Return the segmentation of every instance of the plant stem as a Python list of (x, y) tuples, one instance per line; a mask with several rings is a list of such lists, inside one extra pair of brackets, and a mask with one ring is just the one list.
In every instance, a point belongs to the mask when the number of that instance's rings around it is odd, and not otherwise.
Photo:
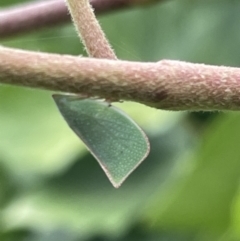
[(102, 59), (82, 58), (64, 55), (40, 53), (0, 47), (0, 83), (10, 84), (80, 94), (86, 94), (90, 96), (97, 96), (101, 98), (127, 100), (138, 102), (161, 109), (174, 110), (240, 110), (240, 69), (236, 68), (219, 66), (212, 66), (201, 64), (195, 64), (178, 61), (164, 60), (154, 63), (147, 63), (124, 61), (118, 61)]
[(74, 22), (76, 28), (90, 57), (98, 58), (117, 59), (114, 52), (111, 47), (102, 30), (95, 16), (92, 8), (88, 0), (66, 0), (68, 7)]
[[(5, 8), (0, 9), (0, 38), (9, 37), (14, 35), (37, 30), (46, 27), (51, 27), (62, 24), (70, 22), (70, 18), (64, 0), (49, 0), (45, 1), (30, 2), (26, 3), (4, 9)], [(138, 0), (130, 4), (129, 0), (91, 0), (91, 3), (97, 14), (101, 14), (115, 10), (118, 10), (138, 4)], [(157, 0), (162, 1), (164, 0)]]

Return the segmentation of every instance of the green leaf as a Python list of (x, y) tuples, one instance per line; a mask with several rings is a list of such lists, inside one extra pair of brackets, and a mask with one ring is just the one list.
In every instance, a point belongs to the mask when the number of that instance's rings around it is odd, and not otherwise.
[(117, 189), (129, 175), (147, 156), (150, 150), (148, 139), (144, 133), (133, 120), (120, 110), (104, 101), (102, 101), (91, 99), (82, 99), (76, 96), (58, 95), (53, 95), (55, 101), (61, 113), (69, 125), (86, 145), (89, 150), (98, 161), (100, 165), (112, 183)]
[(1, 86), (0, 91), (1, 100), (0, 103), (0, 124), (1, 128), (0, 135), (0, 149), (1, 157), (0, 161), (14, 174), (21, 177), (21, 185), (25, 179), (28, 184), (30, 178), (38, 178), (42, 175), (50, 175), (59, 171), (62, 171), (69, 165), (86, 152), (84, 146), (79, 143), (78, 139), (67, 127), (56, 109), (49, 92), (6, 86)]
[(149, 218), (150, 223), (154, 223), (155, 228), (174, 229), (192, 232), (197, 231), (203, 233), (209, 233), (219, 235), (223, 234), (230, 226), (232, 221), (231, 216), (232, 204), (239, 187), (240, 165), (240, 150), (239, 146), (240, 140), (240, 114), (228, 114), (218, 119), (209, 127), (201, 146), (185, 167), (189, 169), (191, 165), (195, 164), (194, 169), (192, 165), (190, 172), (182, 180), (175, 183), (175, 188), (171, 189), (164, 199), (160, 198), (155, 200), (155, 204), (150, 208), (146, 214)]

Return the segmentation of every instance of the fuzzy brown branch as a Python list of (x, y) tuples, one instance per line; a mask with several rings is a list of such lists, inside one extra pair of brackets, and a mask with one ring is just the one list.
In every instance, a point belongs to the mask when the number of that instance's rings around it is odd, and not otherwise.
[[(70, 17), (67, 10), (64, 0), (48, 0), (40, 2), (32, 2), (23, 4), (6, 9), (0, 9), (0, 38), (8, 37), (14, 35), (18, 34), (37, 30), (44, 27), (50, 27), (70, 22)], [(136, 5), (142, 3), (149, 2), (162, 1), (164, 0), (91, 0), (90, 2), (95, 10), (96, 14), (106, 13), (115, 10), (119, 10), (127, 7)]]
[(0, 83), (24, 86), (80, 94), (86, 94), (90, 96), (98, 96), (102, 98), (128, 100), (139, 102), (153, 107), (170, 110), (240, 110), (240, 68), (211, 66), (200, 64), (195, 64), (178, 61), (165, 60), (155, 63), (145, 63), (125, 61), (74, 57), (72, 56), (32, 52), (0, 47)]
[(92, 8), (88, 0), (66, 0), (68, 7), (77, 31), (81, 38), (89, 56), (91, 57), (98, 58), (117, 59), (116, 55), (110, 45), (95, 16)]

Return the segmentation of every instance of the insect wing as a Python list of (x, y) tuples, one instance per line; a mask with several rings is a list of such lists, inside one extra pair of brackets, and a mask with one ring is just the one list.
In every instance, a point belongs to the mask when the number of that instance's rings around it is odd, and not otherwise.
[(68, 124), (71, 128), (80, 138), (85, 144), (89, 150), (97, 160), (104, 171), (112, 183), (115, 188), (119, 187), (122, 183), (137, 166), (147, 157), (150, 148), (148, 140), (145, 134), (135, 122), (119, 109), (103, 101), (91, 99), (82, 99), (74, 96), (60, 95), (52, 95), (61, 113)]

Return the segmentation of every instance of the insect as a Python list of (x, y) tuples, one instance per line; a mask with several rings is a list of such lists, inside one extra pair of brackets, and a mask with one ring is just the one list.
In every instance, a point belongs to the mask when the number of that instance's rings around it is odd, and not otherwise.
[(117, 107), (110, 105), (105, 101), (93, 99), (83, 98), (77, 96), (54, 94), (53, 97), (62, 115), (70, 127), (85, 144), (87, 148), (97, 160), (111, 182), (115, 188), (118, 188), (129, 175), (148, 155), (150, 148), (149, 141), (145, 134), (135, 122)]

